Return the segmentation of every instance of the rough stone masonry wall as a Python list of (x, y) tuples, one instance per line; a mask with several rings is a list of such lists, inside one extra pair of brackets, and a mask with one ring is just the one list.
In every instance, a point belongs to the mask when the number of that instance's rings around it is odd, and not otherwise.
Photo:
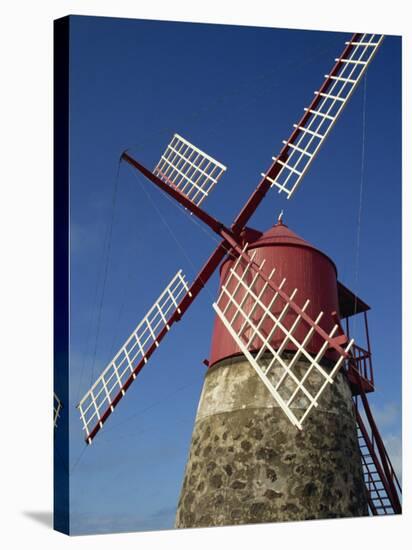
[(351, 406), (351, 394), (344, 376), (339, 374), (334, 384), (328, 385), (317, 408), (312, 409), (301, 431), (293, 426), (245, 359), (241, 357), (222, 361), (207, 372), (198, 410), (176, 518), (176, 527), (198, 527), (326, 518), (349, 517), (367, 515), (367, 504), (356, 434), (356, 426)]

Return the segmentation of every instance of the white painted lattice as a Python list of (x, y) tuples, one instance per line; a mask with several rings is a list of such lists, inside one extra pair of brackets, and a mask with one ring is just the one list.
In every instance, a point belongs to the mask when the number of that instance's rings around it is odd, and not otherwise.
[(342, 59), (339, 70), (333, 76), (324, 75), (333, 81), (326, 92), (315, 92), (321, 99), (314, 110), (304, 109), (310, 114), (303, 126), (293, 125), (299, 132), (298, 138), (293, 141), (282, 141), (289, 149), (286, 161), (274, 158), (282, 167), (274, 179), (262, 174), (270, 181), (272, 186), (278, 187), (279, 193), (284, 191), (289, 199), (297, 188), (325, 140), (358, 84), (372, 59), (383, 40), (383, 35), (363, 34), (357, 42), (346, 42), (353, 46), (347, 57)]
[(165, 330), (170, 330), (169, 321), (176, 312), (180, 313), (179, 304), (184, 296), (190, 295), (188, 283), (180, 269), (130, 336), (90, 389), (81, 400), (78, 406), (83, 424), (83, 428), (88, 436), (97, 429), (102, 427), (102, 421), (109, 408), (112, 413), (113, 408), (124, 394), (130, 382), (130, 377), (135, 380), (136, 376), (135, 371), (142, 361), (146, 364), (148, 351), (154, 346), (158, 347), (160, 336)]
[(217, 183), (225, 170), (226, 172), (226, 167), (193, 145), (178, 134), (174, 134), (172, 139), (155, 168), (152, 172), (163, 181), (176, 188), (180, 191), (196, 205), (200, 205)]
[[(301, 430), (303, 422), (312, 408), (317, 406), (319, 398), (328, 383), (332, 383), (354, 341), (349, 342), (345, 349), (340, 348), (340, 358), (327, 368), (321, 365), (321, 361), (338, 329), (336, 324), (327, 336), (319, 325), (322, 311), (313, 322), (305, 312), (309, 305), (309, 299), (300, 309), (293, 300), (297, 292), (297, 288), (289, 295), (283, 291), (286, 279), (277, 287), (273, 282), (274, 269), (267, 277), (263, 271), (264, 261), (259, 265), (254, 262), (255, 252), (247, 262), (241, 254), (233, 266), (217, 300), (213, 306), (219, 317), (262, 381), (291, 422)], [(316, 356), (311, 355), (306, 349), (315, 333), (324, 340)], [(299, 341), (294, 334), (297, 328), (302, 324), (307, 326), (306, 336)], [(276, 330), (283, 339), (274, 348), (272, 343)], [(296, 350), (284, 352), (290, 342)], [(284, 320), (289, 317), (289, 328)], [(294, 321), (290, 324), (291, 314)], [(302, 335), (302, 326), (298, 332)]]
[(53, 397), (54, 405), (53, 418), (54, 428), (58, 427), (57, 426), (57, 421), (59, 417), (62, 406), (62, 404), (56, 393), (54, 393)]

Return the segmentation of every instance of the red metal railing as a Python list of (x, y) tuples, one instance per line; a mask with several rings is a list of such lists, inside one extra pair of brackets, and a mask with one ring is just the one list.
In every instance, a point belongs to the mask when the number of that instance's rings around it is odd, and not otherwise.
[[(346, 364), (345, 370), (352, 390), (353, 395), (359, 395), (361, 391), (360, 385), (362, 386), (362, 390), (367, 393), (374, 391), (374, 381), (373, 368), (367, 317), (366, 311), (363, 312), (366, 343), (366, 348), (362, 347), (355, 342), (350, 351), (350, 359)], [(349, 339), (350, 337), (349, 319), (346, 318), (346, 333)]]
[(373, 385), (374, 384), (373, 373), (371, 358), (371, 354), (370, 352), (355, 344), (354, 344), (351, 351), (352, 351), (353, 359), (355, 361), (357, 369), (360, 375), (367, 380)]

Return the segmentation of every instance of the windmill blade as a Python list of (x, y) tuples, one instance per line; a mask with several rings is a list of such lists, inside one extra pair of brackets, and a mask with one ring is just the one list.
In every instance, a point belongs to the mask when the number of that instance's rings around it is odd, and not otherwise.
[(325, 140), (356, 88), (383, 40), (383, 35), (365, 34), (355, 34), (346, 46), (340, 58), (335, 59), (336, 63), (318, 91), (315, 91), (315, 97), (298, 124), (293, 125), (295, 129), (287, 141), (283, 141), (284, 145), (278, 157), (272, 157), (275, 162), (266, 174), (262, 174), (271, 184), (279, 189), (279, 193), (284, 192), (288, 199), (293, 195), (320, 149)]
[(129, 387), (165, 335), (170, 329), (171, 323), (178, 319), (182, 313), (181, 304), (187, 298), (191, 299), (192, 295), (181, 269), (176, 274), (115, 356), (81, 400), (78, 407), (86, 436), (86, 442), (90, 444)]
[(193, 145), (178, 134), (174, 134), (172, 139), (153, 171), (156, 176), (169, 185), (177, 189), (181, 192), (195, 204), (199, 206), (214, 187), (227, 168), (222, 164), (211, 157)]
[(57, 428), (57, 421), (59, 417), (61, 409), (62, 409), (62, 404), (56, 393), (54, 391), (53, 398), (54, 403), (53, 420), (54, 428)]
[[(255, 253), (250, 257), (245, 254), (246, 246), (229, 273), (217, 301), (213, 306), (220, 319), (271, 394), (293, 425), (301, 430), (303, 422), (312, 408), (317, 406), (318, 400), (328, 383), (332, 383), (354, 341), (347, 342), (347, 337), (337, 336), (338, 324), (328, 334), (318, 325), (323, 313), (322, 311), (314, 321), (305, 313), (309, 305), (309, 299), (301, 309), (294, 301), (297, 288), (289, 296), (283, 289), (286, 278), (278, 286), (273, 281), (274, 270), (267, 276), (263, 271), (264, 261), (259, 265), (254, 261)], [(326, 370), (321, 364), (321, 360), (330, 347), (338, 352), (338, 359)], [(315, 334), (322, 342), (314, 358), (306, 348)], [(300, 340), (293, 334), (301, 323), (305, 323), (308, 329), (304, 338)], [(297, 363), (302, 357), (306, 361), (307, 367), (302, 371), (302, 362)], [(275, 348), (272, 343), (275, 336), (278, 343)], [(282, 352), (287, 348), (289, 352), (287, 358)], [(344, 342), (348, 344), (345, 349), (340, 346)], [(295, 350), (290, 352), (290, 343)]]

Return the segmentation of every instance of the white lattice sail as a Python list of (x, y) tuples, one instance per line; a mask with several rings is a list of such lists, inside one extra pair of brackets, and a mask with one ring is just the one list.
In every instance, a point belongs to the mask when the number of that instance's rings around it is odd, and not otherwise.
[(178, 134), (174, 134), (172, 139), (155, 168), (152, 172), (160, 179), (180, 191), (196, 205), (200, 205), (217, 183), (220, 178), (226, 170), (225, 166), (202, 151), (193, 145)]
[(53, 420), (54, 428), (58, 427), (57, 426), (57, 421), (59, 417), (62, 406), (62, 404), (56, 393), (54, 391), (53, 397), (54, 405), (53, 416)]
[(107, 418), (121, 399), (143, 365), (147, 362), (150, 355), (159, 345), (160, 340), (170, 328), (169, 324), (173, 316), (181, 313), (179, 305), (184, 297), (191, 294), (184, 274), (179, 270), (115, 356), (81, 400), (78, 407), (86, 436), (86, 441), (90, 443)]
[[(330, 333), (326, 334), (319, 325), (323, 311), (313, 320), (305, 313), (309, 305), (309, 299), (301, 309), (294, 301), (297, 289), (289, 295), (283, 291), (286, 279), (281, 282), (279, 286), (275, 285), (273, 278), (275, 269), (267, 276), (263, 271), (264, 261), (259, 265), (254, 262), (255, 253), (250, 257), (246, 256), (246, 246), (222, 286), (217, 302), (213, 306), (219, 317), (234, 340), (287, 417), (297, 428), (302, 429), (302, 424), (312, 408), (317, 406), (319, 398), (328, 384), (332, 383), (354, 341), (348, 342), (345, 349), (341, 347), (342, 336), (337, 336), (338, 325), (334, 326)], [(308, 346), (315, 333), (323, 342), (315, 356), (307, 351)], [(338, 354), (338, 358), (335, 362), (328, 359), (328, 369), (320, 363), (327, 350), (332, 347)], [(298, 339), (294, 334), (297, 328), (303, 324), (308, 328), (304, 339)], [(274, 348), (273, 341), (275, 333), (282, 336), (278, 344)], [(294, 350), (290, 351), (290, 342)], [(288, 354), (283, 353), (288, 348)], [(287, 316), (289, 321), (285, 322)]]
[(383, 35), (363, 34), (357, 41), (347, 42), (352, 48), (348, 53), (335, 61), (339, 63), (329, 75), (325, 75), (326, 80), (321, 89), (327, 91), (314, 91), (319, 101), (314, 109), (305, 109), (307, 116), (303, 125), (294, 125), (295, 129), (288, 141), (282, 141), (287, 147), (287, 158), (282, 160), (278, 157), (272, 157), (282, 167), (274, 179), (262, 173), (270, 182), (272, 187), (276, 187), (290, 198), (297, 188), (325, 140), (358, 84), (383, 40)]

